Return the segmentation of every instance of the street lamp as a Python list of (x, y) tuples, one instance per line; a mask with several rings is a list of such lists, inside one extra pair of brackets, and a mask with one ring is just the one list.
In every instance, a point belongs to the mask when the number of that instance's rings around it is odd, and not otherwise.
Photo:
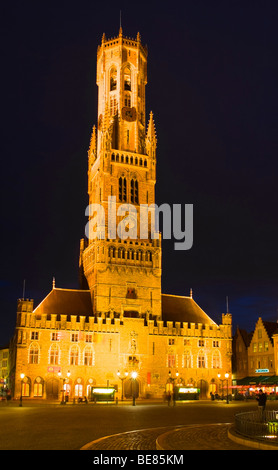
[(19, 406), (22, 407), (22, 403), (23, 387), (23, 380), (25, 376), (25, 374), (23, 373), (20, 374), (21, 382), (21, 390), (20, 399)]
[[(69, 379), (69, 378), (71, 374), (71, 373), (68, 369), (67, 375), (68, 379)], [(66, 404), (66, 399), (65, 402)]]
[(228, 405), (229, 403), (228, 388), (228, 383), (229, 373), (225, 373), (225, 377), (227, 381), (227, 394), (226, 399)]
[(229, 373), (225, 373), (225, 379), (221, 379), (221, 374), (218, 374), (218, 378), (219, 378), (222, 384), (222, 399), (224, 396), (224, 388), (223, 384), (225, 381), (226, 379), (227, 383), (227, 390), (226, 399), (226, 403), (229, 404), (228, 387), (228, 383)]
[(62, 379), (62, 399), (60, 403), (60, 404), (64, 404), (65, 403), (64, 400), (64, 388), (65, 378), (62, 378), (61, 376), (61, 370), (60, 372), (59, 370), (58, 375), (60, 378), (61, 379)]
[(122, 394), (121, 401), (123, 401), (123, 394), (124, 390), (123, 385), (124, 380), (127, 378), (128, 374), (127, 370), (125, 373), (125, 376), (121, 377), (120, 371), (118, 371), (117, 374), (119, 378), (122, 382)]
[[(66, 381), (65, 377), (61, 377), (61, 370), (60, 372), (59, 370), (58, 375), (61, 378), (62, 378), (63, 384), (62, 389), (62, 399), (60, 403), (61, 404), (66, 404), (64, 393), (65, 393), (65, 379)], [(69, 370), (67, 373), (67, 377), (69, 378), (71, 374)]]
[(133, 406), (135, 406), (135, 398), (136, 400), (135, 391), (135, 383), (137, 376), (138, 375), (136, 371), (133, 371), (131, 375), (133, 380), (132, 385), (132, 390), (133, 394), (132, 392), (133, 398)]

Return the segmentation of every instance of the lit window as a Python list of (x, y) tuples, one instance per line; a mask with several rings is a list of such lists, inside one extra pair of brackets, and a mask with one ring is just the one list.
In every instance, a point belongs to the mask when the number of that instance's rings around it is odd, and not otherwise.
[(86, 346), (84, 353), (84, 365), (91, 366), (93, 365), (93, 352), (91, 348), (87, 347)]
[(188, 351), (187, 350), (184, 354), (183, 361), (183, 367), (186, 368), (191, 368), (192, 366), (192, 356), (190, 352)]
[(220, 362), (220, 356), (217, 350), (217, 352), (214, 353), (212, 359), (212, 368), (217, 369), (219, 369), (221, 367)]
[(125, 94), (124, 103), (126, 107), (131, 107), (131, 98), (130, 94)]
[(110, 115), (112, 116), (116, 115), (117, 111), (117, 101), (115, 97), (111, 97), (110, 100)]
[(37, 377), (34, 384), (34, 397), (42, 397), (43, 395), (43, 387), (42, 382), (40, 377)]
[(175, 355), (173, 354), (169, 354), (167, 357), (167, 363), (169, 368), (174, 367), (175, 367)]
[(38, 345), (33, 345), (31, 344), (29, 352), (29, 363), (32, 364), (38, 364), (39, 362), (39, 349)]
[(93, 338), (93, 337), (92, 333), (86, 333), (85, 340), (85, 342), (92, 342)]
[(82, 398), (83, 396), (83, 385), (81, 384), (76, 384), (75, 387), (75, 397)]
[(131, 203), (138, 204), (139, 199), (138, 196), (138, 181), (133, 179), (131, 181)]
[(131, 72), (129, 67), (126, 67), (124, 71), (124, 90), (129, 91), (131, 91)]
[(203, 353), (199, 353), (198, 355), (197, 362), (197, 367), (200, 368), (205, 368), (206, 366), (205, 355)]
[(122, 202), (126, 202), (127, 200), (127, 186), (126, 179), (127, 178), (121, 177), (119, 179), (119, 201)]
[(117, 73), (116, 68), (113, 67), (111, 70), (110, 75), (110, 91), (112, 91), (116, 90), (117, 86)]
[(59, 361), (59, 349), (58, 345), (54, 344), (56, 345), (52, 345), (50, 349), (49, 359), (49, 363), (52, 365), (58, 365)]
[(79, 351), (77, 346), (73, 346), (70, 351), (70, 365), (78, 365), (79, 359)]
[(60, 337), (58, 332), (52, 332), (51, 335), (51, 341), (59, 341)]

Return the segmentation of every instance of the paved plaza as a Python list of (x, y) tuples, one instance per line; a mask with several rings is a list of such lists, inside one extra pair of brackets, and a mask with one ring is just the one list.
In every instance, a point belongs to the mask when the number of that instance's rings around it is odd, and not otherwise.
[[(82, 449), (93, 450), (155, 450), (159, 449), (188, 450), (250, 450), (250, 448), (235, 442), (228, 437), (228, 430), (234, 424), (234, 415), (241, 412), (254, 411), (257, 407), (256, 402), (234, 402), (230, 403), (205, 401), (177, 403), (175, 407), (169, 407), (163, 402), (138, 401), (134, 407), (130, 402), (115, 404), (90, 404), (66, 405), (24, 402), (22, 407), (18, 407), (18, 402), (0, 403), (0, 417), (2, 430), (0, 444), (0, 450), (78, 450)], [(277, 402), (268, 402), (268, 409), (278, 409)]]

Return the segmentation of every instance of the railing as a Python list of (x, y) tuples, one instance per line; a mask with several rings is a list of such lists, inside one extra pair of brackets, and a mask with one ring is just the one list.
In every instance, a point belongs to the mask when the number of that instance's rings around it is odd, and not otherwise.
[(255, 440), (261, 440), (271, 442), (271, 444), (275, 444), (278, 445), (278, 411), (269, 410), (252, 412), (242, 413), (235, 415), (235, 426), (236, 432), (244, 436), (249, 437)]

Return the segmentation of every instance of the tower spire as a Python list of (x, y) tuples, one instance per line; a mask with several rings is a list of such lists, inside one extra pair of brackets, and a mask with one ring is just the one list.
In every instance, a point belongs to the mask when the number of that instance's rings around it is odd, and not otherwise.
[(157, 141), (156, 132), (153, 115), (153, 112), (151, 111), (147, 130), (146, 141), (146, 146), (147, 154), (155, 158), (156, 154)]
[(97, 141), (96, 126), (94, 125), (92, 129), (90, 144), (88, 152), (88, 155), (89, 159), (93, 159), (94, 160), (96, 159), (97, 151)]

